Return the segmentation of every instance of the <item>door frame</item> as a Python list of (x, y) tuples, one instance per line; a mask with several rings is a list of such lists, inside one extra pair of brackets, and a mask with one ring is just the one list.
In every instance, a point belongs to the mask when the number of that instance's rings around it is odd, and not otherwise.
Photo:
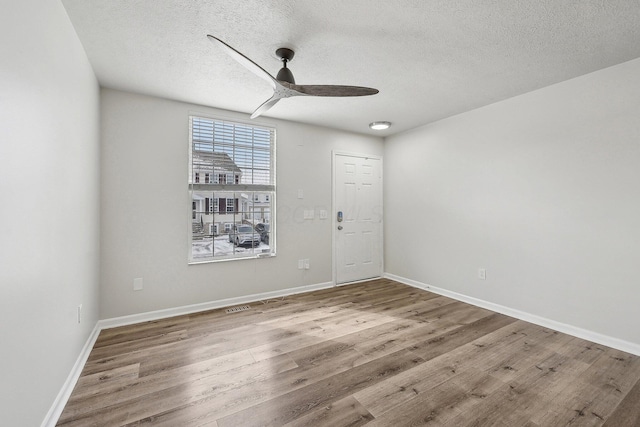
[(380, 160), (380, 173), (381, 183), (380, 190), (381, 202), (383, 210), (382, 219), (380, 223), (380, 252), (381, 278), (384, 274), (384, 201), (383, 168), (383, 157), (379, 155), (364, 154), (337, 150), (332, 150), (332, 202), (331, 206), (332, 242), (332, 276), (333, 286), (341, 286), (371, 280), (371, 278), (338, 284), (337, 277), (337, 270), (336, 231), (338, 226), (336, 208), (336, 157), (343, 156)]

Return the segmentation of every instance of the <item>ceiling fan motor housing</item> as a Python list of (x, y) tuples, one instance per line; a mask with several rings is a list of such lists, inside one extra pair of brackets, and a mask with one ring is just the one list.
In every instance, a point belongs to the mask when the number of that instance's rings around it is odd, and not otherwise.
[(286, 67), (281, 68), (277, 74), (276, 79), (280, 81), (284, 81), (289, 83), (291, 84), (295, 84), (295, 80), (293, 75), (291, 71), (285, 66)]
[(286, 48), (280, 48), (276, 50), (276, 56), (281, 59), (283, 63), (283, 67), (279, 71), (276, 77), (277, 80), (287, 82), (291, 84), (295, 84), (295, 80), (293, 74), (287, 67), (287, 62), (293, 59), (295, 53), (293, 50)]

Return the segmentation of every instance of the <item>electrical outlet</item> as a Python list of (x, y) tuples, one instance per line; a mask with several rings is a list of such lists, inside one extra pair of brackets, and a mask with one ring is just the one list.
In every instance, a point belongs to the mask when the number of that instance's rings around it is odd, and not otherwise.
[(321, 210), (320, 209), (319, 214), (320, 219), (326, 219), (328, 218), (328, 214), (327, 210)]
[(133, 284), (133, 290), (135, 291), (139, 291), (143, 289), (143, 278), (135, 278)]
[(298, 189), (297, 194), (297, 198), (299, 199), (303, 199), (304, 197), (304, 191), (302, 189)]
[(299, 259), (298, 262), (298, 269), (302, 270), (303, 268), (304, 270), (304, 261), (303, 259)]
[(310, 270), (310, 261), (309, 259), (305, 259), (304, 262), (304, 269), (308, 270), (309, 268)]
[(478, 278), (481, 280), (486, 280), (486, 269), (484, 268), (479, 268), (478, 271)]
[(77, 321), (79, 325), (81, 323), (82, 305), (81, 303), (77, 308)]

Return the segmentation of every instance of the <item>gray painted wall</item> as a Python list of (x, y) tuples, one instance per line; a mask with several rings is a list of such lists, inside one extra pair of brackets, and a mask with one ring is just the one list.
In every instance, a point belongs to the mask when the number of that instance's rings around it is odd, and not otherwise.
[[(101, 89), (102, 141), (102, 224), (101, 317), (108, 318), (145, 312), (332, 281), (332, 219), (319, 220), (318, 209), (332, 210), (332, 150), (379, 155), (383, 153), (383, 139), (261, 117), (256, 123), (275, 127), (277, 135), (277, 256), (273, 258), (229, 261), (187, 266), (190, 205), (187, 189), (188, 163), (188, 117), (190, 113), (219, 118), (246, 121), (247, 115), (107, 89)], [(144, 279), (144, 290), (133, 292), (133, 280), (140, 277)], [(310, 259), (311, 269), (298, 271), (297, 260)], [(316, 209), (315, 220), (303, 220), (304, 209)], [(303, 189), (304, 199), (297, 199), (298, 189)]]
[[(62, 5), (58, 0), (23, 0), (3, 3), (0, 17), (0, 199), (0, 424), (7, 426), (35, 426), (41, 423), (53, 403), (98, 319), (99, 247), (99, 88), (88, 60)], [(83, 304), (82, 323), (77, 323), (77, 307)]]
[[(385, 272), (640, 345), (640, 171), (640, 60), (634, 60), (388, 138), (385, 142)], [(479, 267), (487, 268), (487, 280), (478, 280)]]

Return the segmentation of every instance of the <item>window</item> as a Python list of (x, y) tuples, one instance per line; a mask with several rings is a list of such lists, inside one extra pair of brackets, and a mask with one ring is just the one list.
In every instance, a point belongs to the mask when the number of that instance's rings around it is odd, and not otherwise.
[[(202, 227), (195, 224), (189, 227), (190, 251), (189, 262), (193, 263), (240, 258), (252, 258), (275, 255), (275, 129), (202, 117), (190, 116), (190, 122), (188, 190), (192, 204), (191, 221), (201, 223), (209, 233), (203, 236)], [(263, 230), (266, 223), (270, 226), (267, 234)], [(204, 211), (201, 215), (197, 210)]]
[(235, 208), (236, 202), (235, 204), (235, 199), (231, 198), (227, 198), (226, 201), (226, 212), (229, 213), (233, 213), (235, 212)]

